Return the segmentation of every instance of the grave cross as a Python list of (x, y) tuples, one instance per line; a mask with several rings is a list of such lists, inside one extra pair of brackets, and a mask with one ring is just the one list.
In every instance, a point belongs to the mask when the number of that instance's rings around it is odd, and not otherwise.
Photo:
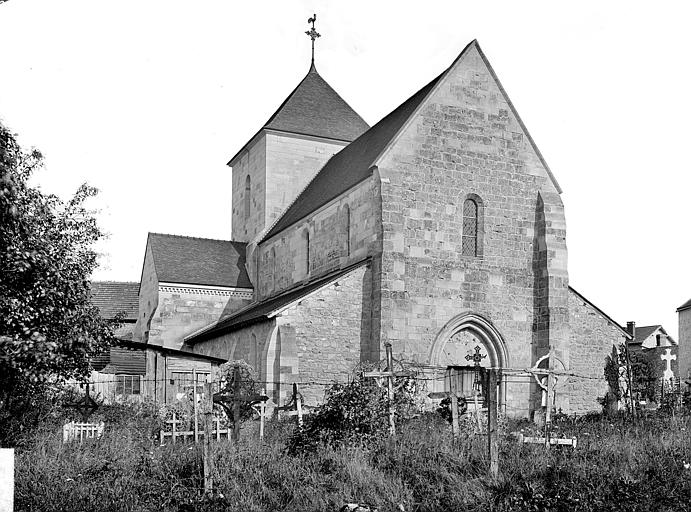
[(226, 412), (227, 416), (233, 420), (233, 430), (232, 437), (236, 444), (239, 440), (240, 432), (241, 403), (251, 406), (258, 403), (266, 402), (269, 397), (263, 394), (253, 392), (247, 393), (241, 390), (241, 382), (242, 378), (239, 366), (234, 369), (232, 384), (232, 395), (228, 396), (221, 391), (213, 395), (213, 402), (222, 406)]
[(671, 354), (671, 349), (666, 349), (664, 354), (660, 356), (661, 360), (665, 361), (666, 365), (663, 375), (664, 380), (668, 380), (674, 378), (674, 374), (671, 368), (671, 361), (677, 359), (677, 355)]
[(394, 361), (392, 353), (392, 345), (389, 342), (385, 343), (386, 353), (386, 368), (382, 371), (376, 371), (366, 372), (362, 375), (366, 378), (374, 378), (378, 379), (385, 378), (387, 382), (387, 398), (389, 406), (389, 431), (391, 435), (395, 435), (395, 424), (394, 417), (395, 413), (394, 400), (394, 379), (397, 377), (408, 377), (413, 376), (413, 372), (405, 371), (394, 371)]
[(487, 357), (487, 355), (480, 354), (481, 348), (478, 344), (474, 348), (475, 353), (470, 353), (465, 356), (465, 359), (470, 362), (470, 361), (474, 361), (474, 366), (480, 366), (481, 360)]
[(98, 408), (98, 404), (90, 395), (90, 383), (87, 381), (86, 386), (85, 396), (83, 398), (71, 403), (66, 404), (67, 407), (74, 408), (81, 414), (83, 422), (87, 422), (90, 415)]
[(465, 359), (470, 362), (470, 360), (474, 362), (475, 372), (474, 387), (478, 390), (482, 389), (481, 388), (480, 374), (479, 372), (481, 360), (487, 357), (487, 355), (480, 354), (481, 348), (478, 344), (474, 348), (475, 353), (470, 353), (465, 356)]

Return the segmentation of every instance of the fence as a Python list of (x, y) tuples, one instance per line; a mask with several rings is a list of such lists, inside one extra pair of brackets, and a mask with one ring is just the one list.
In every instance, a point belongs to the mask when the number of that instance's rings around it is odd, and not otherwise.
[(103, 422), (95, 423), (90, 423), (76, 422), (72, 421), (63, 426), (63, 443), (75, 441), (81, 442), (85, 439), (95, 439), (100, 438), (103, 434), (105, 426)]
[[(161, 445), (165, 444), (165, 440), (170, 438), (174, 444), (181, 439), (183, 443), (188, 441), (198, 442), (205, 437), (205, 430), (199, 430), (198, 419), (193, 420), (193, 425), (191, 430), (179, 430), (178, 426), (183, 423), (178, 417), (176, 413), (172, 413), (172, 420), (167, 420), (165, 423), (171, 427), (170, 431), (166, 430), (161, 430), (159, 434)], [(231, 432), (229, 428), (220, 429), (220, 420), (216, 417), (213, 421), (215, 424), (215, 428), (211, 430), (211, 438), (219, 441), (222, 439), (230, 439)]]
[[(393, 359), (391, 346), (386, 344), (386, 359), (356, 371), (356, 379), (362, 379), (384, 388), (388, 405), (388, 426), (391, 435), (396, 435), (396, 425), (401, 419), (395, 405), (400, 393), (411, 392), (407, 387), (411, 384), (418, 396), (426, 396), (428, 406), (440, 407), (439, 400), (446, 401), (451, 428), (450, 442), (456, 443), (461, 437), (468, 435), (484, 436), (486, 440), (490, 474), (497, 475), (499, 462), (498, 453), (499, 424), (503, 416), (529, 417), (540, 423), (541, 429), (530, 428), (531, 434), (512, 433), (517, 442), (559, 447), (565, 445), (575, 449), (578, 445), (577, 439), (563, 437), (554, 426), (554, 414), (560, 412), (559, 403), (567, 403), (571, 385), (565, 385), (569, 379), (576, 381), (573, 386), (592, 386), (593, 409), (599, 409), (594, 399), (607, 384), (603, 376), (578, 374), (569, 370), (551, 354), (543, 356), (530, 368), (497, 368), (482, 366), (471, 357), (468, 366), (439, 366), (403, 364)], [(260, 417), (259, 437), (263, 439), (264, 425), (268, 415), (296, 416), (297, 427), (302, 428), (303, 415), (318, 412), (320, 408), (309, 408), (304, 402), (300, 386), (332, 386), (334, 382), (287, 382), (253, 381), (252, 385), (243, 390), (240, 385), (245, 383), (237, 366), (232, 377), (223, 386), (223, 393), (212, 393), (212, 386), (221, 382), (205, 382), (203, 392), (193, 388), (192, 404), (194, 411), (192, 426), (184, 425), (176, 415), (166, 423), (169, 427), (159, 433), (161, 445), (170, 439), (172, 443), (203, 442), (206, 452), (212, 440), (231, 439), (238, 443), (240, 435), (240, 410), (251, 406)], [(292, 386), (292, 394), (286, 397), (283, 406), (267, 407), (269, 399), (264, 390), (258, 393), (250, 388), (257, 384), (265, 384), (275, 390), (287, 385)], [(220, 420), (212, 416), (213, 405), (222, 405), (233, 427), (220, 429)], [(629, 394), (627, 407), (634, 403)], [(678, 384), (670, 387), (678, 394)], [(78, 434), (81, 438), (90, 434)]]

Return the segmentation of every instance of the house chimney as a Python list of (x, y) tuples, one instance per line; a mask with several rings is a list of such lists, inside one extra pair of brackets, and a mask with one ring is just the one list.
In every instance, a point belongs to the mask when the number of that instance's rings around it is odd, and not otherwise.
[(635, 322), (631, 321), (629, 321), (628, 323), (627, 321), (626, 331), (633, 337), (631, 338), (635, 338), (635, 334), (636, 330), (635, 326)]

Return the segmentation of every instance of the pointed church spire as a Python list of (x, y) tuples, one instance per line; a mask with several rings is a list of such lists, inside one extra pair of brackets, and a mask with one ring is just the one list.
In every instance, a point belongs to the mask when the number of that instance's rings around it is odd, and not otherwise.
[(311, 38), (312, 46), (312, 54), (310, 71), (316, 71), (314, 63), (314, 56), (315, 40), (321, 36), (315, 29), (316, 13), (312, 17), (308, 19), (308, 23), (312, 23), (312, 28), (304, 33)]

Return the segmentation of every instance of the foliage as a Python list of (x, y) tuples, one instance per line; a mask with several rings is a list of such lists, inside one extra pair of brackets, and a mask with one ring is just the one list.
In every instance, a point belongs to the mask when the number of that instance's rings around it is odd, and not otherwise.
[(656, 375), (656, 371), (654, 365), (646, 358), (641, 354), (631, 354), (632, 388), (637, 392), (639, 399), (650, 401), (655, 401), (657, 392), (657, 385), (659, 381)]
[[(317, 411), (306, 419), (303, 428), (295, 431), (288, 441), (288, 452), (292, 454), (314, 451), (325, 445), (332, 446), (367, 444), (373, 441), (387, 436), (389, 429), (389, 405), (386, 387), (377, 385), (374, 379), (359, 378), (346, 384), (335, 384), (326, 390), (324, 402)], [(407, 388), (403, 382), (398, 384), (393, 404), (396, 417), (403, 417), (408, 414), (413, 400), (412, 388)]]
[(225, 363), (219, 367), (218, 373), (218, 377), (220, 381), (220, 387), (218, 392), (214, 393), (213, 402), (221, 407), (226, 414), (230, 422), (234, 422), (234, 413), (233, 409), (236, 386), (236, 379), (238, 383), (237, 389), (241, 398), (240, 403), (240, 421), (244, 421), (253, 417), (254, 413), (253, 405), (259, 402), (261, 397), (259, 385), (256, 380), (256, 376), (254, 368), (243, 360), (237, 360)]
[(51, 384), (67, 379), (86, 376), (89, 370), (88, 358), (107, 347), (112, 339), (112, 325), (101, 318), (96, 308), (89, 301), (89, 277), (97, 263), (93, 245), (102, 235), (92, 214), (85, 206), (85, 202), (96, 194), (95, 188), (82, 185), (71, 200), (65, 202), (28, 184), (31, 174), (42, 165), (42, 155), (36, 150), (24, 152), (8, 129), (0, 126), (0, 443), (12, 442), (8, 433), (25, 424), (26, 412), (33, 408), (38, 395), (45, 393)]
[[(688, 497), (691, 493), (691, 470), (685, 467), (691, 460), (691, 418), (656, 417), (645, 419), (637, 425), (593, 416), (571, 421), (572, 434), (578, 436), (578, 448), (546, 449), (542, 446), (518, 444), (508, 436), (500, 438), (500, 475), (496, 481), (487, 477), (486, 440), (481, 436), (471, 436), (452, 447), (450, 427), (434, 413), (398, 423), (397, 438), (381, 437), (368, 444), (367, 449), (354, 445), (324, 448), (296, 458), (284, 452), (285, 439), (275, 434), (276, 422), (269, 422), (263, 444), (254, 436), (243, 436), (240, 445), (222, 442), (211, 445), (215, 467), (213, 496), (203, 497), (202, 446), (179, 444), (161, 447), (136, 431), (146, 430), (147, 416), (135, 408), (133, 414), (112, 414), (102, 440), (63, 446), (56, 431), (44, 431), (41, 439), (28, 450), (19, 450), (16, 457), (15, 510), (63, 511), (76, 510), (106, 512), (125, 510), (135, 511), (290, 510), (317, 511), (338, 510), (347, 502), (369, 503), (380, 510), (435, 511), (443, 510), (544, 511), (668, 511), (689, 510)], [(508, 430), (526, 427), (529, 422), (513, 423)], [(143, 424), (133, 433), (134, 419)]]

